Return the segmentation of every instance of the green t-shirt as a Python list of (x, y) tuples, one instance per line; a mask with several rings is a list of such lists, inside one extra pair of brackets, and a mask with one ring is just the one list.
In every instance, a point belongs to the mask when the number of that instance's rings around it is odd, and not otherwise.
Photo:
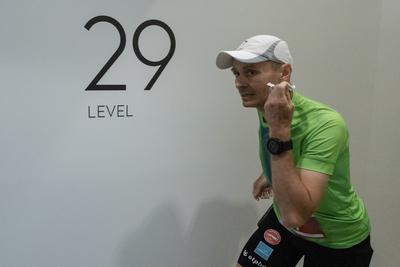
[[(308, 240), (330, 248), (348, 248), (364, 240), (370, 234), (370, 221), (362, 200), (356, 194), (350, 180), (349, 157), (349, 139), (347, 126), (339, 113), (332, 109), (322, 104), (304, 97), (296, 91), (292, 98), (295, 108), (291, 128), (291, 135), (293, 143), (293, 154), (296, 167), (300, 169), (307, 169), (329, 175), (329, 181), (320, 205), (307, 224), (299, 229), (289, 229), (294, 233)], [(262, 112), (258, 112), (260, 123), (259, 133), (260, 149), (260, 157), (264, 173), (267, 177), (272, 184), (270, 162), (270, 155), (266, 148), (266, 144), (269, 137), (268, 126), (264, 120)], [(280, 213), (277, 205), (274, 201), (274, 210), (280, 220)]]

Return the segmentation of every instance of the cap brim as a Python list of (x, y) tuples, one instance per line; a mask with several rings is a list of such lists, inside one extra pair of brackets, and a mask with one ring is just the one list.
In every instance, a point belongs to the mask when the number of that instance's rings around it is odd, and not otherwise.
[(256, 63), (268, 60), (267, 58), (258, 55), (250, 52), (244, 51), (238, 50), (240, 51), (234, 50), (236, 51), (223, 51), (218, 54), (216, 59), (216, 63), (217, 67), (221, 69), (225, 69), (231, 67), (232, 67), (233, 61), (234, 59), (240, 62), (247, 63)]

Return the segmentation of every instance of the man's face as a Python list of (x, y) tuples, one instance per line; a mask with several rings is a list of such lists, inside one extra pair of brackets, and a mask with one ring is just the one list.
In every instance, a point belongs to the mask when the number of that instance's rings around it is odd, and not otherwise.
[(268, 96), (269, 92), (267, 85), (268, 81), (274, 84), (280, 83), (281, 73), (280, 68), (273, 68), (272, 63), (267, 61), (258, 63), (244, 63), (234, 60), (233, 65), (231, 70), (235, 77), (235, 85), (241, 97), (243, 106), (246, 107), (254, 107), (263, 110), (266, 100)]

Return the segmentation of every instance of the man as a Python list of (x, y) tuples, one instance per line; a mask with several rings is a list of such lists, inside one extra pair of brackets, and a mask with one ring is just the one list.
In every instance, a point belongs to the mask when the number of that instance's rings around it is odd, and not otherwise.
[(230, 68), (235, 77), (235, 85), (241, 97), (243, 106), (256, 108), (259, 116), (259, 132), (260, 156), (263, 172), (253, 185), (253, 195), (256, 200), (267, 198), (273, 193), (273, 204), (259, 222), (258, 227), (241, 252), (237, 266), (249, 267), (254, 266), (295, 266), (304, 255), (304, 266), (330, 267), (328, 266), (352, 267), (369, 266), (373, 251), (370, 244), (370, 222), (362, 200), (356, 194), (350, 181), (348, 130), (342, 117), (334, 110), (322, 104), (302, 96), (291, 83), (292, 59), (287, 43), (277, 37), (268, 35), (258, 35), (246, 40), (234, 51), (223, 51), (218, 54), (216, 64), (221, 69)]

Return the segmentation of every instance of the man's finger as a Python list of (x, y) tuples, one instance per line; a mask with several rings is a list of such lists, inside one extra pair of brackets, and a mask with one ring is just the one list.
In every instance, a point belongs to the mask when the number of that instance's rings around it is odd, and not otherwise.
[(272, 91), (272, 93), (278, 96), (283, 96), (285, 95), (285, 91), (287, 91), (287, 88), (283, 86), (279, 85), (275, 85)]
[(259, 196), (261, 191), (260, 188), (254, 187), (253, 188), (253, 195), (255, 198)]
[(285, 95), (288, 102), (289, 104), (291, 101), (290, 89), (288, 87), (286, 91), (285, 90)]
[[(270, 96), (276, 97), (279, 98), (285, 98), (288, 103), (290, 98), (291, 99), (289, 94), (289, 99), (286, 94), (289, 93), (289, 89), (287, 85), (287, 83), (283, 83), (282, 81), (282, 83), (275, 85), (271, 87), (269, 87), (270, 89), (270, 93), (269, 91)], [(269, 85), (271, 85), (271, 83), (266, 84)]]
[(265, 191), (263, 191), (261, 195), (261, 199), (269, 199), (271, 195), (269, 192)]

